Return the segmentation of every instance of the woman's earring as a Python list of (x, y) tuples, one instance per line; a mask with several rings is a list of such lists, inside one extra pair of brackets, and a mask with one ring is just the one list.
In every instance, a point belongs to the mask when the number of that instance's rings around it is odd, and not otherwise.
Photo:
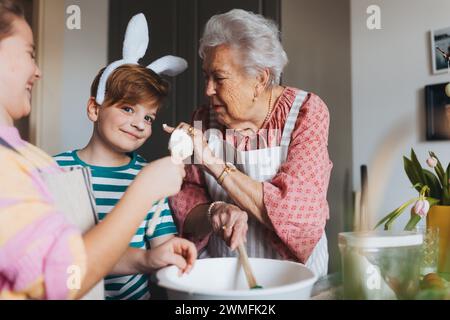
[(256, 101), (257, 97), (257, 93), (255, 91), (254, 96), (252, 102), (254, 103)]

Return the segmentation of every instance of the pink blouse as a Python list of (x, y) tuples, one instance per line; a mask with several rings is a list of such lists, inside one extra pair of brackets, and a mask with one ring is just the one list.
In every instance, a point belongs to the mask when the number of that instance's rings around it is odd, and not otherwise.
[[(302, 106), (291, 137), (287, 158), (271, 181), (263, 182), (263, 199), (266, 210), (275, 230), (268, 239), (277, 252), (286, 259), (298, 261), (305, 263), (323, 234), (326, 222), (329, 217), (329, 210), (326, 198), (328, 185), (332, 166), (327, 150), (328, 142), (329, 112), (324, 102), (314, 94), (310, 93)], [(211, 203), (202, 170), (194, 165), (187, 165), (186, 170), (187, 174), (180, 193), (170, 199), (173, 211), (179, 227), (180, 234), (188, 237), (197, 244), (198, 249), (202, 249), (207, 243), (209, 236), (204, 239), (199, 239), (183, 234), (183, 226), (188, 213), (198, 205)], [(298, 89), (287, 87), (277, 101), (269, 120), (263, 125), (262, 129), (277, 129), (282, 132), (291, 107), (295, 99)], [(209, 108), (201, 107), (194, 114), (193, 121), (203, 121), (203, 130), (209, 129)], [(252, 139), (258, 139), (256, 134), (253, 138), (247, 138), (244, 142), (235, 140), (235, 147), (240, 150), (252, 150), (254, 145), (264, 147), (265, 143), (252, 143)], [(280, 135), (274, 139), (269, 135), (267, 145), (280, 144)]]
[(54, 173), (61, 170), (50, 156), (46, 155), (43, 151), (21, 139), (18, 130), (13, 127), (0, 126), (0, 137), (21, 153), (20, 154), (0, 145), (0, 300), (5, 299), (71, 299), (75, 297), (76, 291), (69, 288), (67, 284), (71, 274), (67, 271), (70, 266), (78, 267), (84, 277), (87, 262), (85, 249), (80, 230), (68, 222), (63, 214), (59, 212), (39, 172)]

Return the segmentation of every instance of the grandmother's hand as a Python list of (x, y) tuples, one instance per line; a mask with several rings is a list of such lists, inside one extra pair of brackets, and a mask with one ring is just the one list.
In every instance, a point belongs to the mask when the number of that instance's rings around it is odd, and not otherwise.
[(240, 208), (234, 205), (225, 203), (220, 203), (215, 205), (211, 213), (211, 223), (213, 231), (221, 236), (228, 246), (234, 251), (240, 243), (246, 243), (246, 236), (248, 228), (248, 217), (246, 212), (241, 210)]
[(164, 131), (170, 134), (176, 129), (180, 129), (186, 132), (190, 136), (192, 137), (194, 148), (194, 156), (195, 164), (200, 164), (205, 166), (208, 164), (214, 164), (218, 161), (209, 147), (206, 139), (203, 134), (201, 130), (195, 128), (189, 124), (182, 122), (176, 127), (171, 127), (165, 124), (163, 126)]

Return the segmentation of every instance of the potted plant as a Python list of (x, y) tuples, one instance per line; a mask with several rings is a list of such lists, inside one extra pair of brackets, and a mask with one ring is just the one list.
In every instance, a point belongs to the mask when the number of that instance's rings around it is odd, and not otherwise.
[(445, 170), (438, 158), (433, 152), (429, 152), (429, 157), (426, 161), (427, 164), (435, 173), (422, 167), (413, 149), (412, 148), (410, 159), (403, 157), (405, 171), (414, 188), (419, 192), (418, 196), (406, 202), (391, 212), (376, 224), (376, 228), (384, 224), (384, 229), (389, 230), (396, 218), (400, 216), (408, 207), (412, 205), (410, 218), (404, 230), (413, 230), (422, 218), (426, 218), (427, 222), (427, 227), (439, 227), (439, 262), (438, 271), (444, 273), (450, 273), (450, 203), (450, 163)]

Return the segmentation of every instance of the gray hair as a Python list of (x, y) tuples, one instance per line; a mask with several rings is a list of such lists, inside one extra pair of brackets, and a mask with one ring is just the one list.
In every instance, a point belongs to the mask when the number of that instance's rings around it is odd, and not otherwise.
[(204, 60), (208, 49), (214, 47), (225, 44), (235, 48), (239, 51), (242, 56), (242, 64), (248, 75), (256, 75), (268, 67), (270, 73), (269, 86), (280, 83), (281, 74), (288, 61), (287, 55), (280, 41), (280, 33), (276, 23), (258, 14), (239, 9), (234, 9), (226, 13), (212, 16), (207, 23), (200, 41), (199, 52), (200, 57)]

